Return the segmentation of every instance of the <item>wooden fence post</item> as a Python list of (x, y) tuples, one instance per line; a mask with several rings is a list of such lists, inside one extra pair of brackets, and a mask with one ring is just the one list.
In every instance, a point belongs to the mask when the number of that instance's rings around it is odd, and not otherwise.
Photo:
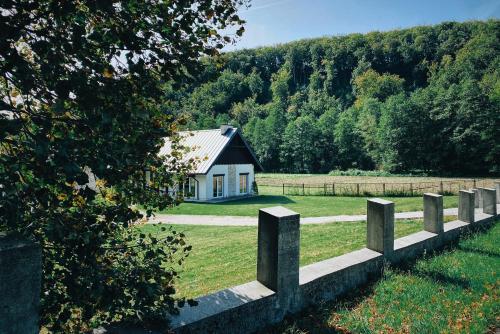
[(386, 185), (387, 184), (383, 183), (383, 196), (385, 196), (386, 192)]
[(303, 189), (302, 194), (304, 197), (305, 193), (305, 186), (303, 182), (302, 187), (302, 191)]
[(285, 195), (285, 185), (283, 182), (282, 187), (283, 191), (283, 195)]
[(335, 185), (336, 184), (332, 183), (332, 193), (334, 197), (335, 195)]
[(440, 194), (444, 194), (443, 187), (443, 183), (444, 182), (440, 181)]
[(360, 187), (359, 183), (356, 184), (357, 190), (357, 196), (359, 196), (360, 192)]
[(413, 185), (414, 184), (410, 183), (410, 195), (413, 196)]

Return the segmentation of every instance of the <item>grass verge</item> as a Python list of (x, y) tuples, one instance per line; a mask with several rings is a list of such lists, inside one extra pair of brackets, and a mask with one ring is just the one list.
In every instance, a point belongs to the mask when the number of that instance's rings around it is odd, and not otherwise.
[(499, 296), (500, 280), (497, 272), (500, 267), (500, 226), (499, 222), (484, 234), (478, 234), (462, 241), (455, 248), (449, 249), (436, 256), (424, 258), (404, 269), (392, 268), (386, 269), (382, 279), (375, 283), (344, 297), (336, 302), (317, 306), (285, 321), (276, 327), (269, 329), (267, 333), (285, 333), (289, 334), (316, 333), (495, 333), (495, 329), (500, 327), (500, 303)]

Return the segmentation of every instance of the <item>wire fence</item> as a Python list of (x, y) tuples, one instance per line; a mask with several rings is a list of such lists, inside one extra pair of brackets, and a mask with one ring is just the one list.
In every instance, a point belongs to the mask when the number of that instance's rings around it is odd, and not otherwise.
[(270, 184), (260, 183), (257, 185), (261, 186), (274, 188), (275, 192), (279, 192), (280, 187), (282, 195), (309, 196), (385, 196), (389, 197), (394, 196), (400, 197), (407, 196), (420, 196), (426, 193), (436, 193), (444, 195), (457, 195), (460, 190), (482, 187), (494, 187), (494, 180), (488, 179), (469, 179), (465, 180), (420, 182), (402, 182), (398, 183), (386, 182), (356, 183), (324, 183), (320, 184), (302, 183), (294, 183)]

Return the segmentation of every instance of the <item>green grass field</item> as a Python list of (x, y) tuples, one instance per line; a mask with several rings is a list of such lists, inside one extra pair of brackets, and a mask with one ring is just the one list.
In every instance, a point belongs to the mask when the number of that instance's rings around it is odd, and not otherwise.
[(422, 259), (405, 270), (392, 268), (386, 270), (382, 279), (373, 285), (357, 290), (338, 301), (313, 308), (267, 331), (271, 334), (284, 333), (290, 334), (317, 333), (495, 333), (500, 326), (500, 280), (498, 271), (500, 267), (500, 225), (498, 221), (495, 227), (483, 234), (479, 234), (460, 242), (458, 246), (437, 256)]
[[(176, 207), (164, 211), (161, 213), (174, 214), (207, 215), (246, 216), (258, 216), (258, 209), (281, 205), (301, 214), (302, 217), (311, 217), (341, 215), (366, 214), (366, 197), (340, 197), (318, 196), (292, 196), (270, 195), (259, 195), (261, 196), (251, 198), (221, 203), (183, 203)], [(421, 211), (423, 206), (423, 199), (420, 197), (387, 197), (386, 199), (395, 202), (395, 208), (396, 212), (412, 211)], [(458, 203), (458, 196), (444, 196), (444, 208), (457, 207)]]
[[(226, 227), (177, 225), (172, 227), (177, 231), (186, 233), (186, 242), (194, 247), (180, 271), (181, 277), (176, 286), (179, 296), (195, 297), (236, 285), (251, 281), (256, 279), (257, 227)], [(300, 265), (302, 266), (336, 256), (365, 247), (366, 237), (366, 222), (357, 222), (355, 223), (338, 223), (301, 226), (301, 252)], [(401, 237), (422, 230), (422, 221), (408, 220), (395, 221), (395, 237)], [(156, 230), (154, 225), (143, 225), (138, 227), (144, 232), (151, 232)]]
[(475, 178), (477, 181), (477, 186), (492, 186), (496, 178), (490, 178), (481, 177), (471, 178), (440, 177), (416, 176), (337, 176), (325, 174), (297, 174), (275, 173), (256, 173), (255, 177), (258, 184), (268, 184), (280, 186), (282, 183), (305, 184), (342, 183), (407, 183), (412, 182), (439, 183), (439, 181), (448, 182), (461, 182), (465, 181), (472, 182)]
[(494, 187), (495, 178), (487, 178), (481, 177), (475, 178), (434, 177), (412, 176), (373, 176), (379, 172), (366, 172), (366, 175), (353, 175), (303, 174), (257, 173), (255, 177), (261, 194), (278, 195), (314, 195), (319, 196), (336, 194), (338, 196), (391, 196), (395, 197), (402, 196), (412, 196), (429, 192), (441, 192), (447, 195), (457, 195), (459, 190), (480, 187)]

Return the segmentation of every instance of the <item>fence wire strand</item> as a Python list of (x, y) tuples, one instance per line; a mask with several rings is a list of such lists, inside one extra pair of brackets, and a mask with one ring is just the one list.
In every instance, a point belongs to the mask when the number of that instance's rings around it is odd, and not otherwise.
[(268, 184), (259, 182), (258, 186), (281, 188), (282, 195), (309, 196), (419, 196), (429, 192), (438, 193), (444, 195), (457, 195), (460, 190), (482, 187), (492, 187), (494, 184), (494, 180), (486, 179), (479, 180), (473, 179), (468, 180), (464, 180), (421, 182), (367, 182), (363, 183), (359, 182), (305, 183), (294, 183)]

